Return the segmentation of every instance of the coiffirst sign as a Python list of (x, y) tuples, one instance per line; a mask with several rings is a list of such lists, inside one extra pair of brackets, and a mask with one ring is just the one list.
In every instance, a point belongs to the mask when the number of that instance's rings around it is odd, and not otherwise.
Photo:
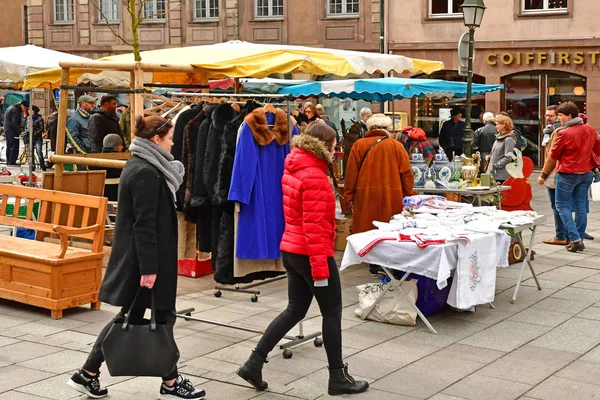
[(537, 52), (505, 52), (501, 53), (493, 52), (486, 54), (486, 63), (493, 66), (500, 64), (507, 65), (517, 64), (518, 65), (535, 65), (539, 66), (548, 65), (581, 65), (588, 61), (594, 66), (600, 59), (600, 51), (549, 52), (545, 51)]

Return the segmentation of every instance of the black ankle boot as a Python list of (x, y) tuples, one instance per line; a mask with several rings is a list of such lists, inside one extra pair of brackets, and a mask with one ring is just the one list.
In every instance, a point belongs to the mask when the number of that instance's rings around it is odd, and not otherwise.
[(346, 363), (343, 368), (335, 369), (329, 369), (330, 375), (328, 389), (328, 394), (332, 395), (353, 394), (365, 392), (369, 387), (369, 383), (365, 381), (357, 381), (348, 374), (348, 366)]
[(250, 384), (258, 391), (263, 391), (268, 388), (268, 384), (262, 380), (262, 370), (264, 363), (268, 362), (265, 358), (257, 354), (255, 350), (253, 350), (248, 360), (238, 369), (237, 374), (239, 376)]

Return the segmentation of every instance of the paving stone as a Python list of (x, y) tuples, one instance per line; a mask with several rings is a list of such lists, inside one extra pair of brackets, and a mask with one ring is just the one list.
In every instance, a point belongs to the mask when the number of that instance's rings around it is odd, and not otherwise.
[(531, 344), (537, 346), (566, 351), (576, 352), (581, 354), (585, 353), (600, 343), (600, 337), (598, 333), (600, 330), (600, 321), (577, 318), (572, 318), (556, 328), (535, 340)]
[(571, 300), (576, 301), (590, 305), (596, 303), (600, 300), (600, 292), (598, 291), (572, 287), (567, 287), (558, 291), (551, 296), (553, 298), (559, 298), (567, 300)]
[[(370, 388), (366, 392), (359, 394), (354, 394), (345, 398), (357, 399), (362, 400), (416, 400), (416, 398), (412, 397), (405, 396), (398, 394), (387, 392), (382, 391)], [(319, 400), (328, 398), (335, 399), (339, 399), (339, 396), (327, 396), (325, 397), (319, 397)], [(460, 400), (458, 399), (446, 399), (449, 400)]]
[(35, 370), (16, 365), (12, 365), (0, 368), (0, 393), (14, 389), (25, 385), (52, 377), (54, 374), (42, 371)]
[(511, 400), (519, 398), (523, 394), (527, 392), (531, 387), (530, 385), (489, 377), (475, 373), (456, 383), (443, 391), (443, 393), (462, 398), (472, 400)]
[[(289, 384), (302, 378), (302, 375), (295, 374), (267, 368), (263, 368), (263, 377), (268, 383), (268, 391), (277, 394), (281, 394), (289, 392), (291, 388)], [(253, 387), (234, 373), (230, 375), (229, 379), (225, 379), (226, 382), (249, 388)], [(326, 387), (323, 392), (326, 393)], [(292, 398), (291, 396), (286, 398)]]
[(597, 399), (600, 392), (600, 390), (598, 386), (577, 381), (567, 379), (556, 376), (552, 376), (528, 392), (527, 395), (536, 399), (547, 400), (556, 400), (575, 399), (580, 400)]
[[(293, 348), (293, 354), (303, 357), (310, 358), (323, 361), (327, 361), (327, 354), (325, 350), (324, 346), (319, 347), (315, 347), (313, 343), (311, 342), (304, 345)], [(361, 351), (361, 350), (354, 348), (346, 347), (345, 344), (346, 344), (345, 337), (343, 337), (342, 357), (345, 359)]]
[(429, 398), (429, 400), (465, 400), (464, 398), (460, 397), (453, 396), (442, 393), (439, 393)]
[(504, 320), (515, 314), (519, 310), (504, 310), (494, 309), (487, 305), (478, 305), (475, 313), (467, 312), (460, 312), (450, 311), (445, 317), (457, 320), (466, 321), (474, 323), (492, 325)]
[(479, 371), (478, 374), (532, 385), (536, 385), (554, 373), (578, 358), (580, 355), (576, 353), (548, 349), (529, 345), (526, 345), (495, 361)]
[(106, 321), (100, 321), (79, 326), (72, 329), (71, 330), (82, 333), (87, 334), (94, 336), (98, 336), (100, 333), (110, 321), (110, 320)]
[(600, 291), (600, 283), (583, 281), (582, 281), (574, 283), (570, 286), (576, 288), (588, 289), (589, 290)]
[(33, 369), (59, 374), (70, 371), (74, 371), (82, 366), (89, 355), (82, 352), (70, 350), (62, 350), (64, 351), (57, 352), (20, 363), (19, 365)]
[[(474, 362), (463, 360), (459, 363), (454, 360), (447, 358), (433, 355), (429, 358), (425, 358), (413, 364), (403, 368), (375, 382), (372, 386), (376, 389), (400, 394), (423, 399), (428, 398), (441, 391), (455, 382), (470, 374), (482, 366), (482, 364)], [(445, 365), (452, 362), (452, 368), (432, 368), (431, 362), (441, 361)]]
[[(18, 389), (21, 392), (32, 394), (43, 394), (43, 396), (52, 399), (60, 400), (69, 399), (80, 398), (81, 394), (76, 391), (66, 384), (71, 375), (68, 374), (63, 374), (27, 385)], [(111, 397), (112, 399), (112, 392)]]
[(404, 326), (388, 324), (380, 323), (379, 322), (367, 321), (360, 325), (357, 325), (354, 329), (367, 332), (384, 333), (389, 333), (398, 336), (419, 328), (420, 327), (425, 326), (419, 318), (416, 326)]
[(228, 362), (204, 357), (199, 357), (194, 359), (188, 360), (179, 364), (179, 367), (182, 373), (184, 373), (211, 379), (224, 381), (231, 377), (237, 370), (241, 364)]
[(107, 389), (114, 390), (136, 396), (141, 399), (154, 399), (158, 398), (160, 388), (161, 380), (160, 378), (152, 377), (136, 377), (113, 385)]
[(18, 363), (57, 352), (63, 349), (37, 343), (33, 343), (22, 341), (2, 347), (0, 351), (0, 361), (12, 363)]
[(439, 350), (439, 348), (437, 347), (402, 341), (401, 337), (391, 342), (387, 342), (365, 350), (360, 353), (373, 358), (374, 359), (392, 359), (407, 365), (413, 362)]
[[(0, 336), (0, 347), (6, 346), (9, 345), (16, 343), (20, 342), (18, 341), (20, 340), (11, 338), (8, 337)], [(0, 359), (2, 359), (1, 354), (0, 355)]]
[(585, 310), (578, 314), (577, 313), (577, 318), (600, 320), (600, 307), (590, 307)]
[(499, 310), (516, 312), (521, 311), (539, 302), (549, 296), (556, 291), (555, 289), (543, 288), (539, 291), (537, 288), (526, 286), (521, 286), (518, 293), (517, 301), (513, 304), (512, 301), (514, 290), (507, 290), (497, 295), (493, 304)]
[(357, 326), (343, 331), (342, 336), (342, 340), (343, 346), (362, 350), (369, 348), (392, 339), (398, 335), (396, 334), (385, 332), (366, 332)]
[[(267, 365), (270, 370), (281, 371), (302, 376), (308, 375), (328, 365), (326, 361), (317, 360), (303, 357), (294, 354), (292, 359), (285, 359), (281, 356), (269, 358), (269, 362)], [(248, 354), (247, 352), (246, 359)]]
[(583, 280), (582, 282), (589, 282), (596, 283), (600, 283), (600, 273), (598, 273)]
[[(570, 283), (564, 282), (547, 280), (538, 278), (538, 282), (539, 282), (542, 288), (557, 290), (559, 290), (570, 285)], [(533, 287), (537, 288), (537, 284), (533, 278), (528, 279), (523, 281), (521, 285), (525, 286)]]
[(542, 309), (550, 311), (566, 313), (574, 315), (579, 313), (589, 306), (584, 303), (576, 301), (554, 298), (550, 297), (543, 300), (538, 303), (533, 305), (532, 308), (537, 309)]
[(408, 333), (401, 337), (402, 342), (410, 342), (438, 347), (445, 347), (460, 340), (483, 330), (489, 327), (489, 325), (470, 322), (452, 319), (444, 319), (446, 320), (436, 321), (433, 325), (438, 334), (433, 334), (426, 328), (421, 328)]
[(461, 360), (465, 360), (477, 362), (483, 364), (488, 364), (501, 357), (507, 353), (498, 351), (455, 343), (437, 352), (436, 354)]
[(392, 373), (407, 365), (406, 359), (397, 358), (375, 358), (369, 355), (368, 352), (362, 352), (345, 359), (348, 363), (351, 373), (353, 372), (372, 379), (379, 379)]
[(552, 311), (536, 308), (528, 308), (513, 316), (508, 320), (552, 327), (558, 326), (573, 316), (572, 314)]
[(220, 350), (231, 346), (231, 341), (218, 340), (215, 336), (209, 335), (203, 332), (200, 332), (192, 335), (177, 339), (176, 342), (179, 349), (182, 361), (199, 357), (200, 356)]
[(514, 321), (503, 321), (471, 336), (459, 342), (462, 344), (486, 348), (501, 351), (511, 351), (536, 338), (546, 333), (551, 328), (543, 326), (530, 324)]
[(113, 319), (117, 315), (121, 308), (113, 308), (108, 305), (103, 303), (100, 310), (92, 310), (88, 307), (77, 307), (65, 310), (64, 310), (63, 314), (63, 318), (66, 318), (79, 321), (88, 323), (101, 322), (107, 323)]
[(585, 354), (579, 359), (582, 361), (600, 363), (600, 346), (597, 346)]
[(574, 283), (589, 277), (598, 273), (598, 271), (594, 270), (570, 266), (563, 266), (550, 271), (541, 274), (537, 276), (542, 279), (549, 280), (553, 280), (570, 283)]
[(600, 363), (577, 360), (576, 361), (567, 366), (555, 374), (555, 376), (568, 379), (587, 383), (599, 386), (597, 390), (600, 395), (600, 382), (597, 377), (600, 376)]
[(31, 322), (32, 321), (26, 319), (9, 316), (8, 315), (0, 314), (0, 325), (3, 329), (0, 332), (0, 334), (7, 336), (9, 336), (10, 335), (4, 333), (9, 329), (6, 328), (9, 328), (20, 325), (26, 324)]
[(0, 400), (38, 400), (41, 398), (40, 397), (36, 395), (32, 395), (16, 391), (12, 390), (14, 391), (3, 392), (5, 393), (0, 393)]
[(249, 389), (251, 388), (231, 384), (214, 381), (211, 381), (202, 386), (207, 393), (207, 399), (214, 400), (229, 400), (233, 399), (238, 400), (245, 400), (255, 398), (257, 394), (254, 389)]

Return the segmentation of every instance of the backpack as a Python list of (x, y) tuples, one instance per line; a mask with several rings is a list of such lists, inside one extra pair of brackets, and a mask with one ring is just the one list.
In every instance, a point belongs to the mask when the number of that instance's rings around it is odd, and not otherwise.
[(513, 128), (513, 133), (515, 136), (516, 144), (518, 148), (522, 151), (526, 148), (528, 144), (526, 140), (522, 135), (521, 131), (516, 127)]

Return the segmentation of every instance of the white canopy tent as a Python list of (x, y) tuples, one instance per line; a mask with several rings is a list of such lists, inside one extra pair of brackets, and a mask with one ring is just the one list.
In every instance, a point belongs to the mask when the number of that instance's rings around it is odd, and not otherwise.
[[(90, 59), (65, 53), (47, 49), (33, 45), (26, 45), (24, 46), (10, 47), (0, 48), (0, 85), (7, 88), (19, 88), (25, 80), (28, 75), (45, 70), (59, 67), (59, 63), (63, 61), (90, 61)], [(30, 184), (32, 184), (33, 166), (33, 136), (32, 129), (30, 129), (29, 146), (29, 168)], [(29, 115), (32, 115), (31, 105)], [(34, 96), (30, 96), (31, 103)], [(28, 125), (31, 126), (31, 118)]]
[(16, 86), (20, 83), (24, 82), (25, 78), (30, 74), (53, 68), (58, 68), (61, 61), (90, 61), (89, 58), (82, 57), (47, 49), (33, 45), (24, 45), (26, 46), (8, 47), (0, 48), (0, 81), (6, 84), (12, 83)]

